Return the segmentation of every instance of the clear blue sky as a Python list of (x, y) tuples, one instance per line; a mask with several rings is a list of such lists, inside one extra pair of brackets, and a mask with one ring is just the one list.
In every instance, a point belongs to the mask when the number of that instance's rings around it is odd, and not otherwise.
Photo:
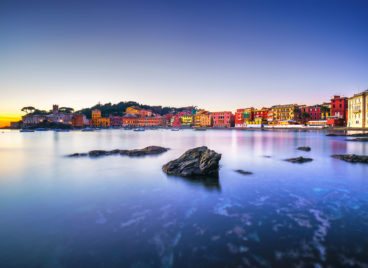
[(77, 1), (36, 1), (0, 0), (0, 115), (16, 113), (22, 106), (31, 105), (48, 110), (53, 103), (78, 108), (90, 106), (100, 102), (115, 102), (133, 100), (146, 104), (179, 106), (194, 105), (212, 110), (230, 110), (250, 106), (258, 107), (289, 103), (314, 104), (328, 101), (334, 93), (349, 96), (368, 87), (368, 1), (310, 1), (214, 1), (139, 1), (95, 1), (91, 0)]

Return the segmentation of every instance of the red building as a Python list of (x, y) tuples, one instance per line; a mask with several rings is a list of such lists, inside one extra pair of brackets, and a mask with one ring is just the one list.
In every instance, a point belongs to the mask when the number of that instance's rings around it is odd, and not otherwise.
[(177, 128), (181, 127), (182, 122), (180, 117), (179, 115), (175, 115), (171, 120), (172, 120), (172, 127)]
[(331, 101), (331, 116), (344, 119), (345, 121), (346, 119), (346, 112), (348, 108), (348, 100), (346, 97), (334, 96), (333, 100), (332, 98)]
[(235, 111), (235, 127), (243, 127), (244, 121), (244, 113), (240, 111), (238, 111), (242, 109), (238, 109), (236, 113)]
[(309, 117), (307, 121), (313, 120), (313, 121), (317, 120), (321, 120), (321, 106), (319, 105), (316, 105), (312, 106), (304, 106), (300, 107), (301, 113), (308, 113), (310, 117)]
[(213, 119), (213, 127), (225, 128), (229, 128), (234, 126), (234, 120), (235, 122), (234, 114), (233, 116), (232, 112), (226, 111), (222, 112), (216, 112), (212, 113)]
[(117, 116), (114, 116), (110, 117), (110, 126), (113, 127), (121, 127), (123, 123), (122, 117)]
[(74, 114), (72, 118), (72, 126), (75, 127), (82, 127), (84, 126), (85, 118), (86, 120), (85, 115), (81, 114)]
[(128, 114), (130, 115), (126, 115), (122, 118), (122, 122), (124, 126), (135, 127), (151, 127), (164, 126), (166, 125), (166, 121), (164, 117), (160, 116), (154, 117), (138, 117), (135, 115), (134, 115)]
[(260, 118), (264, 119), (265, 120), (269, 119), (268, 118), (268, 113), (269, 109), (264, 107), (261, 109), (255, 109), (253, 112), (253, 119)]

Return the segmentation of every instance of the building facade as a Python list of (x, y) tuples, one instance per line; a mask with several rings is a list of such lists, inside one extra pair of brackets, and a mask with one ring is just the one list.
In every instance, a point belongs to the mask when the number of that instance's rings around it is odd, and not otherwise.
[(352, 97), (348, 99), (348, 118), (347, 127), (356, 128), (368, 128), (367, 120), (368, 114), (368, 90), (365, 91), (357, 94), (356, 94)]
[(234, 115), (229, 111), (225, 111), (221, 112), (215, 112), (212, 114), (213, 118), (213, 127), (222, 128), (229, 128), (234, 126)]
[(74, 114), (72, 118), (72, 122), (71, 123), (73, 127), (84, 127), (86, 122), (86, 116), (82, 114)]

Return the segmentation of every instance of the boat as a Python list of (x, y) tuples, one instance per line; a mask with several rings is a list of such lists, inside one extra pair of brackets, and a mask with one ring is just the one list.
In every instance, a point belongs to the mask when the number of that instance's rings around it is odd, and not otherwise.
[(204, 127), (194, 127), (194, 130), (197, 131), (205, 131), (208, 129)]
[(48, 129), (44, 128), (37, 128), (34, 130), (39, 131), (48, 131)]
[(29, 129), (21, 129), (20, 132), (35, 132), (35, 130)]
[(134, 131), (145, 131), (145, 129), (143, 128), (138, 128), (134, 129)]
[(84, 132), (94, 131), (94, 129), (89, 127), (82, 129), (83, 133)]
[(55, 129), (55, 132), (68, 132), (71, 130), (67, 129)]
[(179, 128), (172, 128), (171, 131), (179, 131), (181, 129)]

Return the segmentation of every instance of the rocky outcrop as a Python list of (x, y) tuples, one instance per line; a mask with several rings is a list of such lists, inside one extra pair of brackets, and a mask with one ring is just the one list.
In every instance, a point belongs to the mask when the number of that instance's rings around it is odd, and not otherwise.
[(298, 147), (297, 150), (307, 151), (311, 151), (311, 148), (307, 146), (301, 146), (303, 147)]
[(348, 141), (363, 142), (368, 142), (368, 137), (360, 137), (362, 138), (347, 139), (345, 140)]
[(206, 146), (202, 146), (187, 151), (181, 156), (179, 158), (169, 162), (162, 167), (162, 170), (166, 173), (170, 175), (175, 175), (187, 177), (208, 176), (214, 176), (218, 175), (219, 163), (221, 155), (212, 150), (208, 149)]
[(245, 171), (241, 169), (236, 170), (234, 171), (236, 172), (243, 175), (252, 175), (253, 173), (249, 171)]
[(142, 149), (126, 150), (121, 150), (117, 149), (109, 151), (101, 150), (95, 150), (91, 151), (88, 153), (75, 153), (67, 156), (72, 157), (76, 157), (85, 156), (96, 157), (112, 155), (118, 155), (116, 154), (131, 156), (136, 156), (155, 155), (160, 154), (167, 151), (169, 149), (164, 147), (156, 146), (149, 146), (147, 147)]
[(313, 159), (311, 158), (297, 157), (295, 158), (291, 158), (284, 160), (292, 163), (303, 163), (313, 161)]
[(339, 159), (347, 162), (356, 163), (363, 163), (368, 164), (368, 156), (361, 155), (349, 154), (341, 154), (339, 155), (332, 155), (333, 158)]

